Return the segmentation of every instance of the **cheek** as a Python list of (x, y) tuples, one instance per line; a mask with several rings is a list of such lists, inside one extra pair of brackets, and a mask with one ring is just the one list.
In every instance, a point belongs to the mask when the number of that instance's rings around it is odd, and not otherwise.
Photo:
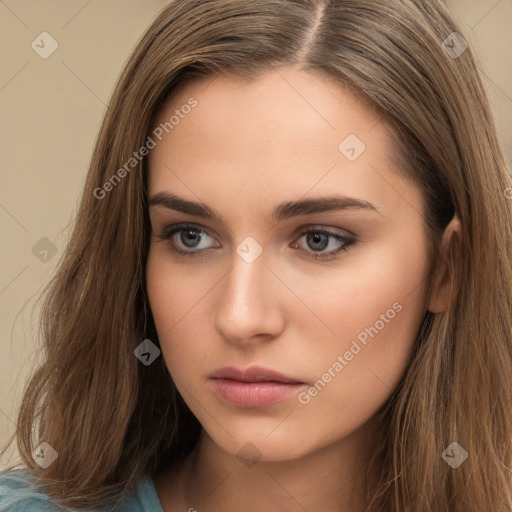
[(203, 344), (208, 345), (208, 341), (212, 337), (207, 335), (207, 330), (201, 331), (206, 328), (208, 315), (204, 309), (208, 303), (209, 297), (223, 275), (212, 271), (207, 273), (192, 272), (171, 261), (164, 247), (159, 244), (150, 248), (146, 267), (146, 286), (149, 303), (158, 335), (164, 359), (169, 370), (173, 377), (179, 375), (184, 367), (191, 369), (198, 365), (197, 352), (202, 353)]
[(419, 320), (418, 309), (409, 298), (403, 298), (387, 307), (389, 301), (383, 300), (381, 309), (371, 304), (372, 314), (360, 313), (351, 322), (355, 335), (345, 337), (320, 355), (312, 351), (308, 356), (308, 364), (314, 369), (310, 385), (298, 398), (297, 423), (312, 429), (320, 429), (319, 437), (332, 441), (349, 434), (370, 420), (388, 400), (399, 383), (407, 368), (416, 335), (416, 331)]
[[(371, 250), (362, 250), (353, 254), (339, 270), (327, 269), (324, 275), (315, 275), (305, 279), (296, 279), (296, 291), (299, 296), (306, 297), (315, 316), (322, 321), (324, 327), (311, 315), (293, 317), (298, 332), (302, 332), (303, 347), (302, 356), (307, 358), (313, 381), (321, 380), (328, 392), (322, 391), (323, 398), (319, 401), (324, 403), (341, 397), (349, 401), (359, 396), (363, 390), (376, 399), (359, 406), (371, 408), (384, 400), (397, 385), (406, 369), (426, 306), (426, 275), (428, 263), (426, 249), (421, 240), (414, 244), (375, 244)], [(312, 325), (317, 325), (315, 334)]]

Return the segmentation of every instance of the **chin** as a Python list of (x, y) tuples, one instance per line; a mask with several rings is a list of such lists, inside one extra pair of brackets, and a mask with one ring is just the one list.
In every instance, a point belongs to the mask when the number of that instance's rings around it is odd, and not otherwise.
[[(298, 459), (319, 448), (317, 445), (319, 438), (318, 434), (313, 432), (302, 432), (295, 428), (291, 429), (285, 427), (276, 420), (267, 418), (265, 422), (255, 422), (250, 418), (246, 422), (240, 421), (235, 425), (224, 422), (224, 425), (229, 434), (218, 426), (208, 432), (208, 435), (218, 447), (227, 453), (238, 458), (249, 467), (258, 462), (281, 462)], [(309, 445), (305, 442), (308, 438), (317, 442)], [(259, 427), (253, 423), (260, 423)]]

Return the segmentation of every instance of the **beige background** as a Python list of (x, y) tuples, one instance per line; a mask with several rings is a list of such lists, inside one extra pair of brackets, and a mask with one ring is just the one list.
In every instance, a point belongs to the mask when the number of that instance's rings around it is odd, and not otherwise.
[[(135, 43), (167, 1), (161, 0), (0, 0), (1, 67), (0, 72), (0, 133), (1, 153), (0, 226), (2, 241), (0, 283), (0, 443), (4, 443), (13, 431), (17, 405), (25, 382), (39, 356), (35, 339), (38, 309), (35, 302), (38, 292), (52, 274), (66, 241), (69, 224), (75, 211), (96, 135), (116, 78)], [(464, 35), (476, 52), (481, 65), (504, 145), (512, 163), (512, 30), (512, 0), (448, 0), (448, 4), (463, 25)], [(44, 30), (58, 42), (58, 49), (46, 59), (41, 58), (30, 45)], [(0, 461), (0, 468), (13, 461), (15, 451), (11, 450)]]

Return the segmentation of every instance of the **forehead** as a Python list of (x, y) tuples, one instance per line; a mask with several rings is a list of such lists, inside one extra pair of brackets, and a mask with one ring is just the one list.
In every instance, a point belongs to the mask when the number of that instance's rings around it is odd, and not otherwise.
[[(180, 86), (162, 107), (155, 119), (154, 128), (168, 125), (149, 156), (149, 194), (164, 189), (179, 190), (188, 195), (224, 198), (227, 190), (254, 202), (272, 198), (295, 199), (309, 193), (325, 194), (334, 191), (349, 195), (368, 195), (364, 199), (383, 197), (396, 201), (407, 192), (392, 163), (391, 129), (374, 108), (347, 88), (329, 77), (289, 68), (281, 68), (264, 74), (248, 82), (227, 74), (200, 78)], [(193, 109), (186, 106), (195, 103)]]
[[(245, 134), (252, 135), (257, 132), (259, 141), (267, 133), (274, 135), (280, 134), (285, 135), (291, 131), (318, 130), (324, 131), (326, 136), (335, 134), (338, 138), (346, 129), (353, 132), (364, 131), (369, 121), (373, 125), (381, 119), (373, 106), (346, 86), (323, 74), (291, 68), (280, 68), (261, 74), (250, 80), (243, 79), (234, 75), (222, 74), (206, 77), (196, 78), (188, 82), (179, 84), (172, 92), (156, 117), (155, 125), (165, 122), (193, 97), (198, 104), (188, 116), (192, 120), (181, 124), (189, 126), (192, 122), (195, 129), (203, 129), (206, 134), (222, 135), (219, 131), (219, 127), (226, 127), (226, 121), (230, 127), (243, 126)], [(267, 123), (264, 130), (260, 130), (262, 123)], [(171, 130), (175, 133), (179, 131), (176, 126)], [(286, 127), (286, 132), (281, 132), (282, 127)], [(346, 115), (340, 116), (340, 111)]]

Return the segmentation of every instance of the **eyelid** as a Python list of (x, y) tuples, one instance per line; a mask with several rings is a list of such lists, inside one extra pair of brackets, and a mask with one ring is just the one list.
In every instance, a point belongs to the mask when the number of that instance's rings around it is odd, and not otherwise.
[(170, 236), (175, 233), (187, 229), (194, 229), (202, 232), (206, 234), (211, 237), (213, 237), (208, 228), (206, 228), (199, 224), (192, 222), (184, 222), (180, 223), (173, 224), (168, 226), (163, 229), (163, 236)]
[[(320, 224), (312, 224), (310, 225), (302, 226), (296, 231), (296, 235), (301, 235), (314, 230), (340, 236), (346, 239), (356, 238), (356, 235), (350, 231), (343, 229), (343, 233), (338, 233), (332, 229), (342, 229), (340, 228), (335, 228)], [(197, 223), (191, 222), (181, 222), (183, 223), (172, 224), (163, 229), (164, 236), (169, 236), (173, 233), (181, 229), (194, 228), (207, 234), (212, 237), (216, 236), (212, 235), (209, 229)]]
[[(333, 235), (339, 236), (347, 240), (356, 239), (356, 235), (348, 230), (339, 228), (332, 227), (320, 224), (314, 224), (308, 225), (299, 228), (298, 233), (302, 235), (302, 234), (314, 231), (322, 232), (327, 233)], [(338, 233), (335, 229), (340, 229), (343, 233)]]

